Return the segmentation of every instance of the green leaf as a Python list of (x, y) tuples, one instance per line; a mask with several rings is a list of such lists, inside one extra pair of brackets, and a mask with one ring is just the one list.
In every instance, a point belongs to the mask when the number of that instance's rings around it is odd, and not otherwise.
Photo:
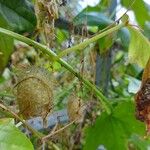
[(13, 38), (12, 38), (0, 33), (0, 73), (1, 75), (3, 71), (9, 60), (11, 54), (13, 50)]
[(0, 149), (3, 150), (32, 150), (34, 149), (32, 144), (28, 138), (18, 129), (10, 123), (6, 123), (4, 124), (0, 124)]
[(103, 146), (108, 150), (113, 150), (111, 149), (118, 150), (123, 150), (127, 149), (127, 141), (129, 137), (130, 137), (132, 133), (135, 133), (143, 135), (145, 129), (144, 124), (136, 120), (134, 114), (135, 114), (135, 110), (134, 105), (132, 101), (122, 101), (115, 107), (111, 115), (108, 115), (104, 112), (98, 117), (94, 125), (90, 127), (86, 130), (86, 142), (84, 148), (84, 150), (96, 150), (99, 146)]
[(98, 27), (103, 28), (112, 23), (113, 21), (111, 20), (106, 16), (102, 13), (96, 12), (82, 12), (80, 13), (75, 17), (73, 21), (75, 25), (78, 25), (85, 24), (85, 23), (89, 26), (100, 26)]
[(129, 140), (129, 143), (132, 144), (132, 148), (133, 147), (137, 150), (148, 150), (150, 146), (150, 139), (143, 139), (145, 138), (138, 136), (140, 135), (134, 134), (133, 134)]
[(129, 51), (128, 54), (130, 63), (135, 63), (139, 65), (141, 67), (145, 67), (146, 64), (150, 56), (150, 43), (146, 37), (144, 37), (142, 33), (138, 30), (132, 27), (128, 27), (129, 30), (131, 34), (131, 39), (129, 47)]
[(102, 11), (102, 8), (100, 4), (97, 4), (97, 5), (93, 7), (94, 6), (88, 6), (81, 11), (84, 12), (86, 13), (87, 12), (98, 12)]
[(2, 84), (5, 80), (5, 78), (4, 77), (0, 75), (0, 84)]
[[(143, 27), (144, 27), (146, 21), (150, 20), (150, 16), (147, 8), (143, 0), (136, 0), (131, 8), (133, 11), (134, 11), (137, 22)], [(122, 0), (121, 2), (123, 6), (127, 7), (125, 8), (131, 7), (129, 6), (133, 3), (132, 2), (131, 0)]]
[(124, 27), (125, 28), (120, 29), (118, 32), (118, 36), (121, 40), (121, 43), (123, 47), (128, 48), (130, 41), (130, 33), (128, 29)]
[(56, 72), (57, 71), (61, 69), (61, 64), (57, 63), (59, 62), (54, 61), (53, 64), (53, 68)]
[(56, 36), (60, 38), (57, 38), (57, 42), (60, 44), (62, 44), (62, 42), (64, 42), (68, 37), (68, 33), (63, 30), (62, 30), (58, 28), (57, 28), (56, 32)]
[(99, 49), (101, 54), (102, 54), (108, 51), (111, 46), (112, 46), (115, 41), (116, 37), (116, 33), (111, 33), (113, 34), (110, 34), (98, 40)]
[[(32, 7), (33, 7), (29, 1), (25, 0), (12, 0), (14, 1), (6, 0), (0, 0), (0, 27), (1, 27), (21, 33), (25, 32), (29, 32), (33, 30), (35, 28), (36, 24), (36, 17), (35, 15)], [(5, 35), (1, 34), (0, 35), (0, 74), (1, 74), (8, 63), (10, 56), (13, 50), (13, 38), (11, 38)]]
[(31, 31), (35, 28), (36, 24), (36, 17), (34, 13), (34, 11), (31, 4), (28, 0), (11, 0), (13, 1), (7, 0), (0, 0), (0, 26), (12, 30), (16, 32), (27, 32)]

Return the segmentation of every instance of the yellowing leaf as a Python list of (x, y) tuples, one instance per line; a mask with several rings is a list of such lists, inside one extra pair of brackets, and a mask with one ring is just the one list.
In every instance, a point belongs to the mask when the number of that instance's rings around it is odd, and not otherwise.
[(129, 30), (131, 34), (131, 38), (129, 46), (129, 51), (128, 55), (130, 63), (135, 63), (139, 65), (141, 67), (145, 67), (148, 60), (150, 56), (150, 43), (146, 37), (138, 30), (132, 27), (128, 27)]

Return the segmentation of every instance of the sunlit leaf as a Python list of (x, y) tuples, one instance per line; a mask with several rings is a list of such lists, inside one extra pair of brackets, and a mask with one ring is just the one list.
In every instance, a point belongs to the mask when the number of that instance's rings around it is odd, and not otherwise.
[(130, 63), (135, 63), (139, 65), (141, 67), (145, 67), (146, 64), (150, 56), (150, 43), (146, 37), (144, 37), (144, 35), (138, 30), (132, 27), (128, 27), (129, 30), (131, 34), (131, 39), (129, 47), (129, 52), (128, 54)]
[(33, 150), (33, 146), (28, 138), (18, 129), (10, 123), (11, 124), (7, 123), (4, 123), (6, 124), (0, 124), (0, 149), (3, 150)]
[(56, 70), (60, 70), (61, 69), (61, 65), (57, 62), (55, 61), (53, 64), (53, 69)]
[(56, 32), (57, 36), (56, 37), (58, 43), (60, 44), (66, 40), (68, 36), (67, 33), (68, 32), (63, 31), (65, 30), (57, 29)]
[(129, 101), (124, 101), (119, 104), (118, 104), (113, 111), (114, 112), (110, 115), (105, 114), (107, 113), (102, 113), (97, 119), (95, 124), (86, 130), (86, 140), (84, 148), (84, 150), (96, 150), (99, 146), (103, 146), (108, 150), (113, 150), (111, 149), (118, 150), (123, 150), (127, 149), (127, 140), (131, 135), (133, 133), (144, 135), (144, 124), (136, 120), (134, 115), (135, 113), (134, 106), (133, 102)]

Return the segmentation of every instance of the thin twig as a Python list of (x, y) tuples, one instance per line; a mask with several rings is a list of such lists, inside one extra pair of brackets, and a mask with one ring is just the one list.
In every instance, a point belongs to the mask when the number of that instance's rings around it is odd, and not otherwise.
[[(55, 132), (58, 126), (58, 122), (57, 122), (50, 133), (51, 134)], [(43, 142), (43, 137), (42, 140)], [(48, 133), (48, 135), (49, 135), (49, 134)]]
[(62, 131), (74, 123), (76, 120), (75, 120), (71, 122), (65, 126), (54, 132), (52, 132), (49, 134), (43, 137), (42, 140), (43, 141), (47, 140), (47, 139), (56, 134)]

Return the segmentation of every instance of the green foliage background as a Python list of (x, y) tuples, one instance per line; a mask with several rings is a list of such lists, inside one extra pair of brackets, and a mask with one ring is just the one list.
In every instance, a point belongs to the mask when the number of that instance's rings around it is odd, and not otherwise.
[[(40, 63), (53, 74), (57, 74), (57, 78), (60, 78), (59, 85), (54, 86), (54, 101), (56, 104), (56, 110), (59, 110), (65, 107), (70, 93), (74, 90), (76, 85), (79, 86), (85, 77), (87, 78), (83, 81), (90, 86), (93, 81), (95, 73), (99, 70), (104, 77), (109, 74), (109, 81), (106, 94), (102, 86), (106, 84), (105, 80), (101, 80), (101, 85), (94, 88), (105, 95), (103, 99), (106, 99), (112, 110), (111, 114), (108, 114), (103, 108), (102, 104), (97, 106), (93, 111), (96, 115), (96, 118), (94, 122), (86, 123), (85, 127), (80, 131), (83, 135), (83, 138), (80, 143), (79, 149), (90, 150), (97, 150), (99, 146), (102, 146), (109, 150), (125, 150), (130, 148), (134, 149), (145, 150), (150, 146), (149, 139), (144, 139), (145, 131), (145, 124), (140, 122), (135, 118), (135, 109), (134, 94), (138, 91), (143, 70), (150, 56), (150, 45), (149, 40), (150, 26), (149, 22), (150, 18), (150, 6), (142, 0), (136, 0), (131, 7), (131, 9), (134, 13), (138, 29), (131, 25), (123, 28), (104, 37), (99, 39), (95, 43), (91, 43), (86, 48), (74, 51), (63, 57), (67, 65), (69, 64), (73, 67), (74, 72), (67, 68), (70, 72), (69, 74), (62, 66), (62, 61), (55, 62), (52, 57), (49, 62), (49, 56), (44, 60), (40, 59)], [(92, 35), (97, 34), (103, 29), (113, 23), (116, 12), (116, 9), (119, 3), (114, 7), (115, 0), (101, 0), (95, 7), (88, 6), (81, 10), (77, 1), (75, 6), (71, 2), (59, 10), (59, 18), (68, 17), (64, 15), (65, 9), (71, 13), (68, 22), (72, 22), (74, 26), (81, 27), (86, 24), (87, 29)], [(0, 0), (0, 27), (10, 30), (28, 37), (31, 39), (35, 40), (34, 33), (36, 30), (36, 22), (37, 22), (34, 10), (34, 2), (27, 0)], [(6, 150), (9, 149), (24, 149), (33, 150), (34, 139), (30, 141), (11, 121), (4, 121), (7, 117), (2, 117), (0, 124), (0, 149)], [(12, 94), (11, 90), (5, 90), (4, 86), (11, 78), (5, 78), (4, 70), (8, 67), (11, 55), (14, 53), (14, 48), (16, 40), (10, 36), (9, 36), (0, 32), (0, 96), (11, 95)], [(62, 52), (64, 43), (66, 44), (70, 38), (70, 31), (63, 26), (56, 26), (56, 37), (54, 51), (58, 54)], [(102, 61), (107, 59), (107, 55), (111, 50), (111, 62), (110, 67), (103, 65), (105, 69), (97, 68), (95, 69), (91, 60), (91, 52), (93, 57), (100, 55)], [(91, 90), (81, 86), (83, 89), (76, 92), (77, 96), (82, 98), (85, 102), (89, 102)], [(77, 45), (83, 41), (83, 35), (79, 34), (74, 36), (74, 40), (73, 45)], [(82, 55), (85, 61), (84, 67), (83, 78), (75, 74), (76, 72), (80, 72)], [(121, 0), (120, 2), (121, 6), (128, 9), (132, 2), (128, 0)], [(30, 48), (27, 58), (33, 58), (33, 49)], [(82, 81), (77, 81), (73, 75), (74, 74)], [(62, 150), (63, 148), (60, 143), (56, 143)], [(40, 42), (44, 43), (41, 35)], [(96, 97), (91, 97), (94, 102)], [(130, 22), (130, 15), (129, 17), (129, 24)], [(98, 94), (97, 97), (101, 98)], [(86, 79), (90, 81), (89, 83)], [(9, 105), (7, 101), (5, 102)]]

